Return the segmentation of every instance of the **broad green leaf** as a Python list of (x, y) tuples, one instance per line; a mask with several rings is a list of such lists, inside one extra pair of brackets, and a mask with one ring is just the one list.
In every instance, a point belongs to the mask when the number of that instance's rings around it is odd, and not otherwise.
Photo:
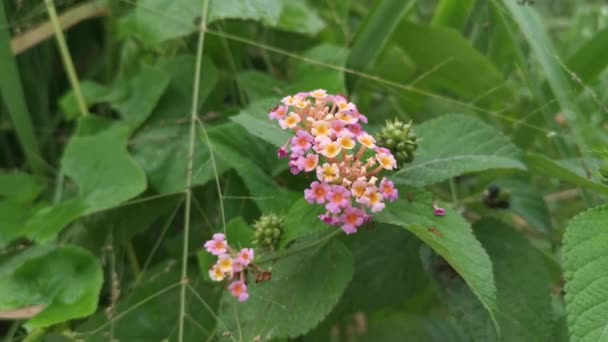
[[(411, 7), (411, 1), (397, 0), (389, 0), (376, 2), (357, 30), (353, 39), (351, 51), (347, 64), (350, 69), (361, 71), (365, 70), (374, 60), (382, 50), (386, 44), (390, 36), (401, 20), (409, 7)], [(348, 89), (353, 89), (356, 79), (354, 75), (348, 75), (347, 78), (349, 85)]]
[[(274, 180), (262, 167), (267, 167), (276, 162), (276, 152), (269, 153), (268, 145), (248, 133), (237, 124), (231, 123), (214, 127), (209, 130), (209, 136), (216, 158), (224, 161), (237, 172), (251, 194), (253, 199), (263, 212), (277, 211), (289, 205), (289, 200), (287, 196), (287, 190), (278, 186)], [(200, 134), (200, 141), (205, 142), (204, 135)]]
[[(283, 1), (279, 0), (263, 0), (259, 1), (237, 0), (210, 0), (209, 15), (208, 21), (212, 22), (217, 20), (228, 19), (258, 20), (271, 26), (277, 25), (283, 9)], [(201, 11), (199, 7), (197, 14)], [(199, 5), (202, 1), (198, 0)]]
[(355, 263), (355, 271), (353, 279), (347, 288), (340, 304), (336, 309), (340, 308), (348, 313), (353, 313), (361, 311), (370, 313), (376, 310), (408, 308), (413, 311), (421, 313), (426, 312), (434, 301), (435, 297), (431, 288), (431, 280), (421, 261), (420, 254), (421, 241), (412, 234), (403, 231), (401, 227), (381, 224), (373, 229), (362, 230), (349, 237), (346, 241), (354, 257)]
[(449, 317), (448, 318), (457, 329), (457, 333), (462, 341), (477, 342), (496, 342), (500, 341), (492, 324), (492, 319), (490, 315), (476, 296), (463, 282), (458, 279), (449, 282), (445, 291)]
[(132, 131), (136, 130), (150, 115), (168, 86), (170, 79), (167, 73), (158, 68), (142, 64), (139, 71), (133, 78), (128, 80), (129, 95), (122, 99), (111, 103), (112, 107), (121, 115)]
[(571, 56), (568, 58), (566, 63), (571, 71), (584, 82), (589, 82), (600, 74), (600, 72), (604, 70), (608, 64), (608, 59), (601, 57), (608, 55), (608, 27), (594, 34), (592, 38), (587, 42)]
[[(466, 98), (475, 98), (502, 83), (502, 75), (488, 59), (472, 47), (469, 42), (457, 32), (451, 29), (439, 27), (434, 27), (402, 21), (391, 37), (390, 42), (402, 48), (416, 65), (417, 76), (426, 75), (415, 86), (420, 87), (432, 87), (446, 90)], [(401, 82), (406, 83), (409, 79), (402, 79)], [(505, 94), (499, 91), (495, 94)]]
[[(86, 341), (107, 341), (109, 336), (117, 340), (138, 342), (170, 340), (177, 341), (177, 327), (179, 319), (179, 304), (180, 288), (178, 284), (180, 280), (179, 264), (169, 261), (147, 271), (147, 276), (133, 292), (122, 295), (115, 308), (113, 316), (114, 320), (110, 323), (105, 312), (99, 312), (78, 327), (78, 332), (84, 335)], [(199, 277), (193, 277), (191, 285), (195, 290), (188, 289), (186, 294), (188, 318), (184, 321), (185, 327), (184, 341), (199, 341), (207, 339), (217, 324), (214, 313), (209, 311), (205, 304), (215, 312), (217, 308), (219, 297), (219, 289), (200, 282)]]
[(586, 211), (573, 218), (569, 223), (563, 238), (563, 245), (565, 289), (566, 294), (565, 298), (568, 326), (571, 341), (608, 341), (608, 288), (606, 284), (608, 277), (608, 260), (607, 256), (608, 234), (607, 228), (608, 216), (608, 206), (600, 206)]
[(481, 171), (491, 169), (525, 169), (525, 165), (519, 160), (520, 152), (501, 132), (477, 119), (462, 115), (450, 114), (426, 122), (415, 128), (418, 137), (422, 138), (413, 163), (404, 166), (392, 177), (395, 182), (417, 186), (424, 186), (432, 184), (466, 173)]
[(78, 131), (71, 139), (67, 146), (62, 159), (62, 167), (66, 175), (78, 185), (79, 197), (55, 205), (51, 205), (36, 212), (26, 225), (25, 232), (28, 237), (38, 241), (47, 241), (53, 238), (66, 225), (78, 217), (98, 211), (108, 209), (136, 196), (146, 189), (146, 178), (144, 172), (136, 163), (126, 150), (129, 134), (129, 127), (123, 123), (110, 121), (96, 117), (86, 117), (79, 120)]
[(0, 174), (0, 199), (2, 199), (18, 203), (29, 203), (35, 200), (46, 188), (45, 182), (39, 178), (25, 173), (17, 172), (18, 173)]
[(226, 228), (226, 238), (231, 246), (238, 249), (245, 248), (252, 248), (252, 243), (254, 231), (252, 227), (241, 217), (237, 217), (232, 219), (227, 223)]
[(604, 194), (608, 194), (608, 187), (600, 182), (596, 175), (588, 171), (591, 165), (587, 162), (580, 160), (553, 160), (543, 155), (530, 153), (526, 157), (526, 162), (529, 168), (532, 172), (555, 178)]
[(23, 235), (23, 228), (26, 222), (31, 215), (34, 209), (24, 204), (12, 202), (13, 201), (0, 201), (0, 217), (2, 221), (0, 225), (0, 249)]
[(358, 341), (376, 342), (377, 341), (406, 341), (445, 342), (453, 342), (462, 341), (454, 324), (442, 318), (434, 316), (424, 316), (398, 312), (396, 313), (389, 313), (379, 312), (371, 316), (367, 324), (368, 328)]
[[(290, 78), (292, 83), (289, 89), (292, 93), (304, 91), (309, 91), (321, 88), (332, 94), (340, 93), (345, 94), (346, 92), (344, 76), (344, 72), (338, 69), (345, 67), (346, 61), (349, 54), (349, 50), (343, 47), (329, 44), (321, 44), (310, 49), (302, 54), (304, 57), (313, 61), (298, 61), (291, 70)], [(331, 69), (326, 65), (332, 65)]]
[[(272, 98), (253, 102), (238, 114), (229, 118), (240, 125), (250, 133), (278, 147), (284, 146), (293, 136), (293, 132), (282, 130), (276, 121), (271, 121), (268, 117), (268, 113), (276, 106), (280, 103), (278, 98), (273, 100)], [(272, 155), (276, 155), (275, 151), (273, 151)]]
[[(121, 101), (127, 97), (129, 93), (128, 84), (127, 82), (120, 80), (109, 86), (86, 80), (80, 83), (82, 92), (88, 106), (91, 107), (94, 105), (102, 103), (109, 103), (119, 101)], [(81, 116), (76, 97), (73, 91), (70, 91), (60, 98), (59, 103), (60, 108), (68, 119), (75, 119)]]
[(309, 203), (303, 198), (301, 198), (290, 208), (286, 215), (283, 227), (284, 228), (280, 243), (280, 247), (288, 246), (287, 244), (301, 237), (317, 233), (323, 231), (328, 230), (329, 226), (327, 225), (319, 219), (319, 215), (320, 215), (326, 212), (323, 206), (315, 205)]
[(282, 10), (276, 27), (282, 30), (304, 34), (312, 36), (316, 35), (325, 27), (325, 23), (318, 15), (313, 8), (307, 5), (306, 1), (281, 0), (282, 4)]
[(474, 235), (468, 223), (456, 212), (445, 206), (447, 213), (444, 217), (435, 217), (433, 209), (433, 196), (425, 191), (400, 188), (399, 193), (401, 199), (394, 203), (388, 204), (384, 211), (374, 217), (375, 221), (396, 225), (408, 230), (418, 237), (446, 260), (463, 278), (490, 314), (498, 330), (496, 292), (491, 262), (488, 255)]
[(548, 341), (552, 339), (554, 318), (550, 292), (551, 288), (550, 277), (545, 263), (543, 254), (532, 246), (524, 237), (502, 222), (495, 219), (486, 219), (475, 223), (475, 234), (479, 239), (492, 260), (495, 281), (497, 290), (498, 318), (502, 334), (502, 338), (506, 341)]
[[(173, 193), (182, 192), (186, 186), (186, 175), (188, 148), (188, 126), (174, 124), (163, 126), (144, 128), (132, 139), (133, 156), (145, 171), (152, 187), (160, 193)], [(205, 143), (196, 139), (194, 152), (193, 185), (203, 185), (215, 178), (208, 149)], [(222, 174), (229, 168), (223, 161), (216, 158), (218, 173)]]
[(477, 0), (441, 0), (438, 4), (435, 10), (431, 23), (436, 26), (440, 26), (452, 28), (458, 31), (463, 30), (468, 20), (470, 14), (476, 4)]
[(351, 278), (353, 273), (353, 259), (347, 248), (337, 240), (315, 248), (311, 248), (278, 260), (272, 267), (272, 280), (260, 283), (249, 282), (249, 301), (238, 303), (229, 293), (225, 293), (222, 302), (220, 318), (227, 326), (227, 330), (240, 340), (251, 341), (258, 335), (264, 340), (283, 337), (296, 337), (309, 331), (325, 318), (338, 301)]
[(500, 187), (501, 191), (508, 191), (510, 194), (509, 204), (510, 202), (509, 210), (519, 215), (528, 222), (531, 226), (548, 233), (552, 231), (552, 226), (550, 214), (544, 199), (529, 181), (524, 178), (511, 178), (507, 179), (501, 179), (492, 183)]
[(572, 97), (571, 93), (572, 89), (570, 84), (564, 73), (563, 67), (555, 53), (549, 36), (545, 30), (540, 17), (533, 6), (520, 6), (515, 2), (508, 0), (503, 0), (503, 3), (519, 26), (522, 34), (530, 44), (532, 51), (536, 57), (551, 88), (560, 107), (561, 112), (565, 115), (571, 127), (576, 142), (583, 151), (583, 155), (589, 155), (587, 151), (591, 151), (594, 144), (595, 134), (589, 134), (587, 128), (589, 125), (587, 114), (583, 113), (578, 105)]
[(275, 79), (270, 74), (254, 70), (247, 70), (238, 74), (237, 76), (239, 84), (246, 94), (250, 102), (257, 102), (261, 100), (275, 98), (280, 99), (281, 95), (285, 95), (282, 90), (288, 86), (284, 81)]
[(0, 311), (15, 309), (33, 305), (40, 305), (44, 307), (43, 311), (25, 324), (30, 328), (46, 327), (72, 319), (85, 317), (95, 312), (103, 279), (101, 267), (98, 260), (89, 252), (73, 246), (64, 246), (60, 247), (32, 247), (0, 266), (0, 294)]

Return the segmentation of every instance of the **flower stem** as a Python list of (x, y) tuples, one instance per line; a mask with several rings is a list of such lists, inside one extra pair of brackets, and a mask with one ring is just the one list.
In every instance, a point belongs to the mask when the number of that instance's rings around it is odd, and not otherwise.
[(200, 78), (204, 43), (207, 22), (208, 0), (204, 0), (201, 9), (201, 24), (199, 30), (196, 60), (193, 87), (192, 103), (191, 107), (189, 140), (187, 172), (185, 195), (184, 224), (184, 234), (183, 243), (180, 294), (178, 333), (178, 342), (183, 342), (184, 338), (184, 326), (186, 315), (186, 302), (187, 272), (190, 220), (192, 196), (193, 168), (195, 133), (195, 126), (199, 101)]
[(71, 86), (73, 90), (82, 116), (86, 116), (89, 114), (87, 106), (83, 95), (80, 86), (75, 68), (59, 21), (53, 0), (45, 0), (46, 7), (48, 12), (58, 45), (60, 54), (70, 82)]

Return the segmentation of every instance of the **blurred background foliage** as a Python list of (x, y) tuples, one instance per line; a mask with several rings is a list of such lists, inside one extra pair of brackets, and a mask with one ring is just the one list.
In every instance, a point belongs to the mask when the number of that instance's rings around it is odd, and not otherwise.
[[(561, 239), (569, 219), (585, 209), (603, 203), (608, 190), (599, 171), (608, 136), (608, 3), (598, 0), (517, 1), (513, 0), (296, 0), (210, 0), (201, 71), (193, 161), (192, 192), (187, 259), (182, 258), (190, 118), (201, 0), (55, 0), (87, 109), (84, 113), (67, 77), (44, 0), (3, 0), (0, 30), (0, 311), (17, 320), (0, 321), (8, 341), (115, 340), (126, 341), (177, 340), (178, 320), (185, 319), (185, 340), (262, 340), (273, 339), (369, 341), (568, 341)], [(198, 253), (203, 242), (222, 227), (222, 216), (228, 221), (228, 235), (250, 242), (252, 222), (263, 213), (287, 214), (286, 237), (302, 244), (327, 230), (299, 200), (309, 180), (292, 176), (274, 151), (287, 137), (265, 120), (268, 111), (285, 95), (319, 88), (347, 95), (370, 120), (370, 132), (378, 131), (386, 119), (412, 120), (422, 141), (419, 160), (437, 163), (427, 169), (403, 169), (394, 176), (404, 194), (413, 191), (414, 204), (402, 199), (369, 230), (277, 262), (272, 267), (278, 279), (256, 292), (251, 303), (237, 309), (221, 288), (207, 283), (204, 255)], [(181, 263), (188, 262), (188, 311), (183, 319), (177, 306)], [(484, 193), (491, 184), (510, 194), (508, 210), (484, 204)], [(452, 216), (442, 222), (424, 211), (436, 200), (444, 202)], [(456, 166), (449, 158), (474, 153), (480, 158)], [(430, 227), (449, 238), (447, 242), (429, 235)]]

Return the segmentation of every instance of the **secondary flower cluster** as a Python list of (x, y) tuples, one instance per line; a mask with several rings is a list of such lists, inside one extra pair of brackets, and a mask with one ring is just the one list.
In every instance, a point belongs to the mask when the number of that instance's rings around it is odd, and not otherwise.
[(382, 178), (378, 184), (378, 174), (384, 170), (392, 170), (397, 168), (397, 161), (389, 149), (377, 146), (374, 138), (362, 129), (361, 123), (367, 123), (367, 118), (358, 111), (356, 105), (340, 95), (329, 95), (323, 88), (309, 92), (302, 92), (282, 99), (282, 104), (269, 112), (269, 118), (277, 121), (282, 129), (294, 131), (294, 136), (277, 152), (280, 159), (289, 156), (290, 171), (295, 174), (302, 172), (314, 172), (317, 180), (312, 182), (310, 188), (305, 190), (305, 199), (312, 204), (324, 205), (326, 210), (319, 218), (328, 224), (341, 227), (346, 234), (355, 233), (360, 226), (372, 219), (368, 212), (375, 213), (384, 209), (386, 200), (395, 201), (399, 195), (393, 183), (386, 178)]
[(204, 246), (208, 252), (218, 257), (216, 264), (209, 270), (209, 275), (212, 280), (218, 282), (222, 281), (226, 279), (230, 280), (234, 280), (229, 286), (232, 295), (242, 302), (247, 300), (249, 296), (246, 281), (246, 270), (252, 262), (254, 258), (254, 251), (250, 248), (244, 248), (238, 253), (229, 246), (224, 234), (218, 233), (213, 235), (213, 238), (205, 243)]

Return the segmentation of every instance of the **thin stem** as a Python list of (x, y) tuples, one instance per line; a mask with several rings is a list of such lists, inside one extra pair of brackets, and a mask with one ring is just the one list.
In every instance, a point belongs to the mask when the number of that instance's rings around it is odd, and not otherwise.
[(450, 182), (449, 180), (450, 186), (450, 190), (453, 204), (455, 205), (453, 206), (458, 206), (458, 196), (456, 184), (454, 178), (450, 178)]
[(60, 54), (69, 79), (71, 86), (73, 90), (82, 116), (86, 116), (89, 114), (87, 106), (83, 95), (80, 86), (75, 68), (60, 24), (53, 0), (45, 0), (46, 7), (51, 21), (59, 49)]
[(204, 0), (201, 10), (201, 23), (199, 30), (195, 72), (194, 79), (190, 121), (190, 126), (188, 156), (187, 174), (185, 194), (184, 227), (184, 231), (182, 259), (180, 299), (180, 305), (178, 332), (178, 342), (183, 342), (184, 336), (184, 324), (186, 316), (186, 297), (187, 275), (188, 265), (187, 267), (188, 255), (191, 203), (192, 201), (193, 165), (195, 140), (195, 125), (197, 117), (197, 111), (199, 103), (199, 94), (201, 70), (205, 35), (207, 22), (208, 0)]
[(127, 243), (126, 248), (126, 250), (129, 262), (130, 267), (135, 279), (139, 279), (139, 278), (141, 274), (141, 270), (140, 265), (132, 242), (131, 240)]

